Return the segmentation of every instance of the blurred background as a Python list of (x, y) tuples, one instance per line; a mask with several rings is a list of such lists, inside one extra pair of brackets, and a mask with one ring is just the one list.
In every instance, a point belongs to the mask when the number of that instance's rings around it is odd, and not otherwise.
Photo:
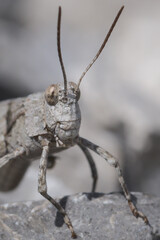
[[(160, 18), (160, 0), (125, 1), (119, 0), (115, 1), (109, 0), (83, 0), (79, 1), (71, 0), (62, 1), (58, 0), (47, 0), (43, 1), (35, 0), (0, 0), (0, 100), (17, 97), (25, 96), (31, 93), (43, 91), (51, 84), (63, 81), (62, 74), (57, 53), (56, 32), (58, 5), (62, 6), (62, 29), (61, 39), (63, 59), (69, 81), (77, 82), (83, 71), (95, 55), (101, 44), (120, 7), (125, 3), (125, 8), (101, 56), (86, 75), (81, 84), (81, 98), (79, 102), (82, 115), (82, 121), (80, 135), (94, 142), (109, 151), (120, 160), (124, 175), (130, 191), (142, 191), (146, 193), (160, 195), (159, 185), (160, 181), (160, 79), (160, 30), (159, 26)], [(48, 190), (53, 197), (57, 197), (78, 192), (90, 192), (92, 183), (90, 170), (84, 155), (78, 147), (74, 147), (61, 153), (57, 154), (58, 158), (55, 167), (47, 172)], [(37, 190), (38, 161), (35, 161), (26, 173), (22, 182), (14, 191), (7, 193), (0, 193), (0, 200), (4, 202), (25, 200), (42, 199)], [(99, 176), (97, 188), (97, 192), (111, 192), (120, 190), (116, 172), (102, 159), (93, 153)]]

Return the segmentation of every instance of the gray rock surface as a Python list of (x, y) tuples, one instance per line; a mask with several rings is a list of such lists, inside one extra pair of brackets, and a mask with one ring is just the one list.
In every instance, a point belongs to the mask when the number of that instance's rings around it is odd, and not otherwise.
[[(126, 201), (121, 193), (105, 194), (97, 193), (93, 195), (85, 193), (80, 193), (59, 199), (60, 202), (67, 211), (72, 221), (75, 230), (78, 236), (78, 239), (93, 240), (101, 239), (116, 240), (160, 240), (160, 198), (158, 197), (146, 195), (139, 193), (132, 193), (134, 201), (139, 209), (144, 212), (147, 216), (153, 229), (145, 225), (143, 221), (132, 216)], [(70, 240), (70, 233), (63, 221), (62, 217), (50, 203), (46, 201), (26, 201), (28, 202), (23, 202), (4, 204), (0, 205), (0, 239), (3, 240), (43, 240)]]

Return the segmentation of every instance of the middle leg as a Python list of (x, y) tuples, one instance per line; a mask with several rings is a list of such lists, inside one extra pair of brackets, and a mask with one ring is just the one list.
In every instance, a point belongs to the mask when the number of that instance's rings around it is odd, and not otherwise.
[(79, 143), (77, 145), (79, 146), (85, 155), (88, 161), (91, 171), (93, 180), (92, 187), (92, 193), (94, 193), (96, 188), (98, 177), (97, 169), (94, 161), (92, 157), (92, 156), (89, 151), (86, 147)]
[(137, 218), (139, 217), (143, 219), (143, 220), (146, 224), (150, 225), (148, 220), (147, 218), (142, 212), (138, 211), (138, 210), (134, 204), (131, 198), (130, 192), (129, 192), (124, 179), (119, 163), (117, 159), (107, 151), (91, 142), (86, 139), (82, 138), (83, 137), (79, 137), (76, 139), (76, 143), (79, 144), (81, 144), (86, 147), (90, 149), (99, 155), (108, 162), (108, 164), (116, 169), (117, 171), (119, 181), (124, 193), (127, 200), (130, 208), (134, 216)]

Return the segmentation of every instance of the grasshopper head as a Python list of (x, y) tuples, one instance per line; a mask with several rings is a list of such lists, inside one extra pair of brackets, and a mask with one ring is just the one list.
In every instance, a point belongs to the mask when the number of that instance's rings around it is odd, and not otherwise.
[(77, 85), (76, 84), (72, 82), (68, 82), (67, 87), (67, 92), (65, 92), (63, 84), (54, 84), (47, 88), (45, 92), (46, 108), (45, 106), (46, 111), (45, 116), (46, 114), (46, 123), (47, 127), (52, 133), (55, 137), (63, 143), (74, 140), (78, 135), (80, 126), (81, 118), (80, 110), (79, 108), (78, 101), (80, 97), (80, 90), (76, 91), (77, 87)]

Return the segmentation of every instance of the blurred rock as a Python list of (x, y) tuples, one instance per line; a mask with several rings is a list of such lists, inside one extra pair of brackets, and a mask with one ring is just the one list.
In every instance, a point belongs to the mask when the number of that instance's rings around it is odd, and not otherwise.
[[(19, 83), (19, 88), (14, 87), (12, 88), (7, 84), (5, 83), (10, 79), (6, 78), (8, 77), (0, 76), (0, 100), (3, 100), (15, 98), (25, 96), (27, 96), (29, 93), (30, 92), (29, 89), (28, 89), (20, 84)], [(12, 77), (12, 81), (14, 82), (15, 81)], [(11, 79), (10, 80), (11, 82)]]
[(156, 131), (158, 132), (152, 132), (152, 133), (148, 135), (148, 137), (145, 142), (143, 149), (139, 150), (134, 150), (136, 149), (130, 148), (126, 149), (126, 151), (123, 151), (124, 167), (124, 174), (126, 177), (128, 185), (128, 187), (134, 191), (141, 191), (148, 192), (151, 194), (155, 194), (160, 196), (159, 184), (160, 182), (160, 173), (159, 175), (160, 169), (160, 132)]
[[(119, 193), (109, 194), (96, 193), (93, 195), (85, 193), (80, 193), (59, 199), (60, 203), (67, 211), (72, 221), (75, 230), (78, 236), (78, 239), (93, 240), (99, 239), (104, 240), (108, 239), (111, 240), (115, 239), (122, 240), (160, 240), (160, 198), (139, 193), (133, 193), (133, 198), (138, 208), (146, 214), (153, 228), (153, 232), (141, 219), (136, 219), (131, 213), (127, 204), (127, 203), (122, 194)], [(29, 239), (34, 240), (65, 240), (70, 240), (70, 232), (64, 223), (62, 217), (52, 205), (46, 201), (32, 201), (28, 202), (23, 202), (0, 205), (0, 240), (7, 240), (19, 239), (27, 240)]]
[(127, 126), (123, 123), (119, 122), (119, 124), (113, 124), (105, 129), (108, 133), (112, 133), (118, 141), (121, 154), (121, 158), (123, 159), (123, 172), (129, 189), (132, 189), (132, 191), (140, 191), (147, 192), (151, 194), (155, 194), (160, 196), (159, 186), (160, 180), (160, 176), (159, 172), (160, 166), (160, 131), (156, 131), (152, 130), (146, 137), (141, 147), (137, 148), (133, 146), (130, 142), (130, 135), (128, 135)]

